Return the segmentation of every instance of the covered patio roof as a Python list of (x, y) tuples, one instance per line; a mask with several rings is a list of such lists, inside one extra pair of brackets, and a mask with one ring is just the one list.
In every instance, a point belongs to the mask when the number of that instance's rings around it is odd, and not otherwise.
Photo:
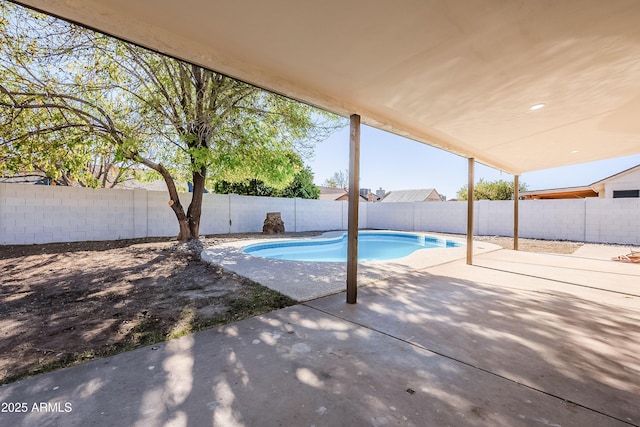
[(573, 187), (548, 189), (533, 191), (526, 191), (518, 193), (526, 199), (571, 199), (578, 198), (578, 199), (590, 197), (598, 197), (598, 193), (589, 186), (581, 186), (577, 187)]
[[(640, 6), (635, 0), (583, 0), (520, 2), (489, 0), (480, 2), (363, 0), (308, 2), (294, 0), (260, 1), (218, 1), (192, 0), (188, 2), (145, 0), (19, 0), (23, 4), (203, 66), (342, 115), (360, 114), (363, 122), (443, 149), (514, 174), (552, 167), (640, 153)], [(536, 104), (544, 104), (544, 108), (530, 109)]]

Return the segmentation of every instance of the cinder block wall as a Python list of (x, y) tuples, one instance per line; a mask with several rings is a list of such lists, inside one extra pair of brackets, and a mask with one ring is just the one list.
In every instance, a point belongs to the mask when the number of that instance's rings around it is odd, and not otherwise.
[(134, 191), (95, 190), (80, 188), (38, 186), (34, 185), (0, 184), (0, 197), (2, 201), (0, 207), (0, 244), (24, 244), (92, 240), (110, 240), (135, 237)]
[[(261, 232), (267, 212), (280, 212), (285, 225), (285, 230), (294, 231), (295, 225), (295, 199), (263, 197), (254, 197), (234, 195), (229, 195), (231, 201), (230, 205), (231, 233), (244, 232)], [(208, 215), (208, 213), (203, 213), (203, 215)]]
[(368, 209), (366, 226), (360, 225), (361, 228), (389, 229), (398, 230), (416, 230), (416, 225), (414, 224), (415, 212), (414, 214), (415, 203), (409, 203), (403, 202), (401, 203), (373, 203)]
[(585, 199), (585, 241), (590, 242), (610, 242), (636, 245), (640, 244), (640, 199), (631, 198), (625, 199), (597, 199)]
[[(139, 190), (89, 189), (0, 183), (0, 244), (22, 244), (98, 240), (111, 240), (127, 238), (174, 236), (179, 232), (174, 212), (168, 207), (169, 198), (168, 192)], [(245, 232), (260, 232), (267, 212), (281, 212), (287, 231), (313, 231), (346, 229), (348, 211), (346, 202), (208, 194), (204, 195), (200, 230), (201, 234), (215, 234)], [(360, 225), (366, 227), (366, 204), (360, 203)], [(182, 205), (186, 209), (191, 200), (191, 193), (179, 194)]]
[[(205, 194), (203, 198), (202, 213), (200, 227), (201, 234), (222, 234), (230, 232), (231, 226), (229, 222), (231, 205), (230, 195)], [(175, 218), (173, 215), (172, 219), (175, 227)], [(189, 201), (192, 199), (189, 196)]]
[[(175, 216), (168, 205), (169, 197), (167, 192), (73, 188), (10, 184), (0, 184), (0, 244), (25, 244), (93, 240), (112, 240), (126, 238), (177, 235), (178, 228)], [(640, 199), (603, 199), (592, 198), (571, 200), (533, 200), (520, 202), (520, 237), (640, 245)], [(214, 234), (244, 232), (260, 232), (267, 212), (281, 212), (287, 231), (313, 231), (347, 229), (348, 202), (204, 194), (201, 234)], [(359, 203), (359, 228), (444, 232), (462, 234), (466, 233), (467, 202), (425, 202), (421, 203)], [(513, 201), (477, 201), (474, 206), (474, 220), (475, 234), (513, 236)], [(189, 193), (180, 195), (183, 206), (187, 207), (192, 197)]]
[(467, 202), (447, 202), (446, 203), (434, 202), (414, 203), (415, 215), (416, 231), (429, 231), (462, 234), (466, 234), (467, 214)]
[(533, 200), (521, 201), (519, 210), (520, 220), (519, 232), (522, 237), (555, 240), (562, 240), (585, 241), (585, 199), (576, 199), (574, 200)]
[[(528, 200), (519, 202), (519, 237), (553, 240), (568, 240), (598, 243), (612, 243), (640, 245), (640, 199), (607, 199), (590, 198), (570, 200)], [(368, 205), (368, 228), (442, 232), (466, 234), (467, 202), (424, 202), (419, 203), (377, 203)], [(513, 236), (513, 201), (476, 201), (474, 205), (474, 233), (478, 235), (492, 235)]]
[[(343, 208), (346, 204), (342, 202), (338, 202), (322, 200), (295, 199), (295, 215), (296, 221), (294, 231), (338, 230), (342, 229), (346, 227), (343, 223)], [(291, 228), (285, 222), (285, 228), (291, 231)]]
[[(482, 200), (475, 202), (474, 206), (475, 234), (482, 235), (500, 235), (504, 236), (513, 235), (513, 225), (514, 205), (513, 201), (494, 201)], [(466, 202), (462, 202), (464, 205), (466, 210)]]

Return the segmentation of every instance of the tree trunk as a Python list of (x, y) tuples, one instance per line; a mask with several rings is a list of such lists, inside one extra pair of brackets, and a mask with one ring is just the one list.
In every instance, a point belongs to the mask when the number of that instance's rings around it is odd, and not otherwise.
[(183, 220), (179, 219), (178, 218), (179, 228), (179, 233), (177, 237), (178, 241), (185, 241), (190, 240), (192, 239), (188, 221), (186, 219), (186, 215)]
[(199, 172), (193, 172), (193, 189), (192, 200), (187, 211), (188, 227), (190, 235), (189, 239), (199, 239), (199, 230), (202, 208), (202, 204), (205, 181), (207, 171), (205, 167), (202, 167)]
[(180, 202), (179, 197), (172, 178), (170, 176), (170, 186), (165, 177), (169, 191), (170, 196), (169, 205), (174, 212), (178, 221), (179, 227), (179, 233), (177, 236), (177, 240), (184, 241), (191, 240), (193, 237), (190, 231), (189, 221), (187, 216), (184, 211), (184, 209)]
[[(132, 155), (131, 157), (161, 174), (167, 186), (170, 198), (168, 203), (176, 216), (179, 226), (179, 232), (177, 239), (181, 241), (187, 241), (198, 237), (199, 224), (201, 208), (202, 194), (202, 190), (204, 187), (204, 178), (202, 179), (199, 201), (199, 206), (197, 218), (198, 220), (194, 235), (193, 231), (194, 229), (191, 224), (191, 221), (181, 205), (179, 197), (173, 178), (167, 169), (161, 164), (152, 162), (146, 159)], [(195, 185), (194, 186), (194, 199), (196, 198)], [(189, 209), (191, 212), (191, 205)], [(191, 204), (193, 205), (193, 200)]]

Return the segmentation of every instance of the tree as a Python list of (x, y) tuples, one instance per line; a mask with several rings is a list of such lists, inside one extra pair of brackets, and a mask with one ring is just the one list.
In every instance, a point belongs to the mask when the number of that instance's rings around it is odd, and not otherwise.
[[(109, 124), (108, 103), (103, 101), (102, 105), (107, 108), (96, 108), (95, 104), (100, 94), (90, 82), (96, 78), (98, 66), (93, 70), (83, 67), (76, 66), (77, 72), (64, 78), (65, 71), (73, 68), (77, 58), (71, 55), (64, 55), (60, 46), (77, 38), (76, 28), (68, 25), (66, 29), (56, 21), (18, 7), (3, 1), (0, 7), (0, 173), (32, 173), (41, 174), (63, 185), (69, 185), (72, 181), (87, 186), (109, 186), (117, 182), (129, 165), (123, 161), (117, 170), (113, 169), (115, 147), (104, 142), (113, 136), (114, 126)], [(111, 121), (117, 120), (117, 112), (127, 113), (126, 109), (122, 110), (111, 109)], [(77, 90), (87, 84), (84, 91)]]
[(349, 171), (345, 170), (343, 171), (341, 170), (336, 172), (329, 178), (324, 181), (324, 185), (329, 187), (336, 188), (348, 188), (349, 184)]
[(224, 180), (219, 181), (214, 184), (214, 192), (220, 194), (235, 194), (255, 196), (283, 197), (290, 198), (318, 199), (321, 190), (313, 183), (313, 173), (309, 167), (304, 166), (300, 156), (293, 152), (289, 152), (290, 161), (299, 168), (298, 172), (294, 175), (292, 182), (285, 188), (279, 189), (266, 185), (263, 181), (255, 179), (248, 179), (232, 182)]
[[(514, 193), (514, 183), (501, 180), (487, 182), (482, 179), (474, 186), (474, 200), (509, 200), (513, 199)], [(460, 200), (468, 200), (468, 186), (464, 185), (457, 193), (457, 198)], [(519, 191), (526, 191), (528, 186), (524, 183), (519, 183)]]
[[(179, 222), (179, 240), (198, 238), (204, 187), (220, 180), (237, 181), (256, 179), (276, 189), (285, 189), (303, 167), (293, 162), (288, 154), (293, 150), (308, 154), (316, 140), (321, 139), (341, 125), (336, 118), (311, 107), (262, 90), (198, 66), (173, 59), (83, 28), (3, 2), (0, 7), (0, 172), (38, 169), (57, 180), (75, 180), (94, 187), (107, 183), (114, 170), (125, 172), (132, 164), (140, 164), (160, 175), (165, 182), (170, 196), (169, 204)], [(193, 182), (193, 197), (186, 211), (180, 201), (175, 181)], [(103, 165), (93, 170), (89, 165)]]
[(262, 181), (255, 179), (249, 179), (238, 182), (231, 182), (223, 181), (217, 182), (214, 186), (214, 192), (220, 194), (234, 194), (254, 196), (295, 198), (314, 199), (319, 198), (320, 190), (313, 182), (313, 174), (309, 168), (306, 167), (294, 175), (293, 181), (285, 188), (280, 190), (267, 186)]
[(314, 175), (310, 168), (306, 166), (296, 174), (292, 182), (283, 190), (277, 190), (273, 193), (275, 197), (295, 198), (296, 197), (306, 199), (318, 199), (320, 195), (320, 188), (313, 183)]

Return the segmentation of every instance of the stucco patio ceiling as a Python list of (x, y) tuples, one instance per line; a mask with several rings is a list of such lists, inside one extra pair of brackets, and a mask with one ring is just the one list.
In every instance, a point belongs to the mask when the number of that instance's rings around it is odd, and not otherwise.
[[(327, 0), (311, 2), (296, 0), (249, 1), (195, 0), (20, 0), (24, 4), (192, 62), (343, 115), (360, 114), (364, 123), (391, 131), (513, 173), (640, 153), (640, 4), (635, 0), (546, 0), (524, 1), (493, 0), (471, 1), (421, 0)], [(531, 106), (543, 103), (545, 108), (530, 110)]]

